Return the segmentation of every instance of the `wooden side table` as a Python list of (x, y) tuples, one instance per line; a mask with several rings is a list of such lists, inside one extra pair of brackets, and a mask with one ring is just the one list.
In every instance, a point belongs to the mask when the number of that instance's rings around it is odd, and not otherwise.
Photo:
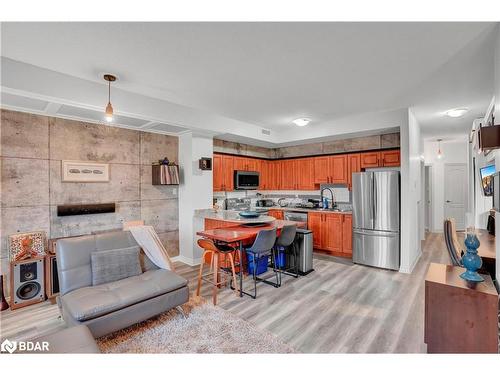
[(431, 263), (429, 267), (425, 281), (425, 327), (424, 340), (427, 345), (427, 353), (498, 353), (498, 337), (499, 333), (498, 322), (499, 300), (498, 294), (490, 276), (484, 274), (485, 281), (472, 288), (459, 276), (465, 268), (442, 264)]

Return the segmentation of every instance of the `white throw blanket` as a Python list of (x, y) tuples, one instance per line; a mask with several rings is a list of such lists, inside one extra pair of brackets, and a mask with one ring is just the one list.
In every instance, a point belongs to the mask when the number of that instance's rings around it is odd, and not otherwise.
[(164, 269), (175, 271), (170, 258), (160, 239), (152, 226), (141, 225), (137, 226), (132, 226), (128, 228), (136, 241), (141, 247), (150, 260), (158, 267)]

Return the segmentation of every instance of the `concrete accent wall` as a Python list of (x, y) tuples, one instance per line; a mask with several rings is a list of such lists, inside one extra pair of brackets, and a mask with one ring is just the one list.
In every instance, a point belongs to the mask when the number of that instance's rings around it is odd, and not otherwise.
[[(178, 162), (178, 137), (143, 132), (12, 111), (1, 110), (1, 209), (1, 249), (2, 271), (6, 271), (8, 264), (8, 236), (15, 233), (38, 230), (44, 230), (50, 238), (86, 234), (94, 232), (121, 229), (123, 221), (142, 220), (147, 224), (154, 226), (170, 255), (175, 256), (179, 254), (178, 225), (178, 186), (153, 186), (151, 182), (151, 163), (165, 157)], [(61, 160), (97, 161), (110, 164), (110, 181), (106, 183), (61, 183)], [(116, 212), (107, 214), (58, 217), (56, 213), (57, 204), (103, 203), (116, 202)]]
[(214, 152), (220, 152), (245, 156), (249, 156), (273, 159), (281, 158), (307, 156), (361, 151), (377, 149), (394, 148), (400, 146), (400, 133), (389, 134), (359, 137), (301, 145), (271, 149), (247, 145), (239, 143), (214, 139)]

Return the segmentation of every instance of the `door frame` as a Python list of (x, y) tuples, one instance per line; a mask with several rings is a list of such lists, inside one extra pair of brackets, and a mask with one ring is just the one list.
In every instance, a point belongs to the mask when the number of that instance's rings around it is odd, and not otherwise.
[[(468, 170), (467, 163), (444, 163), (443, 166), (443, 218), (447, 219), (446, 218), (446, 172), (446, 166), (463, 166), (465, 171), (465, 184), (466, 190), (464, 200), (464, 229), (467, 227), (466, 216), (468, 208)], [(462, 232), (462, 229), (456, 229)]]
[[(433, 166), (430, 164), (424, 164), (424, 191), (425, 209), (425, 213), (426, 217), (424, 223), (424, 227), (427, 232), (433, 232), (434, 226), (433, 204), (434, 200), (433, 183), (432, 185), (433, 177)], [(429, 191), (428, 198), (426, 195), (427, 188)]]

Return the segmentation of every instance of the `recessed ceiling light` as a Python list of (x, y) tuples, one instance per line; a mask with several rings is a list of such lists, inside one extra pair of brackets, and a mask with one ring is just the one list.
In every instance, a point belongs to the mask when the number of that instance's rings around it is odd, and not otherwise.
[(467, 113), (469, 109), (467, 108), (455, 108), (457, 109), (452, 109), (447, 111), (446, 114), (448, 116), (454, 118), (460, 117)]
[(311, 120), (307, 118), (299, 118), (292, 121), (295, 125), (300, 126), (305, 126), (309, 124)]

